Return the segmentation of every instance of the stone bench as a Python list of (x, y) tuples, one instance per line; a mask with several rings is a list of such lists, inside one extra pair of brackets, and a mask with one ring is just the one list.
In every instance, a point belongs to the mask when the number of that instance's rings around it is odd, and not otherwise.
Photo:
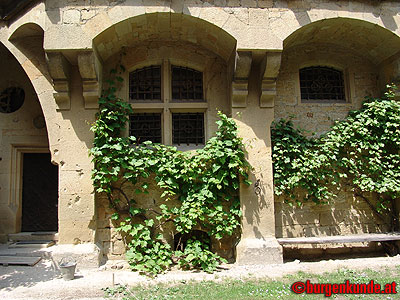
[(390, 242), (400, 241), (400, 232), (392, 232), (390, 233), (379, 233), (361, 234), (338, 236), (332, 236), (310, 237), (281, 238), (277, 238), (278, 243), (283, 246), (287, 245), (312, 244), (325, 244), (352, 243), (375, 242), (381, 242), (386, 252), (391, 255), (396, 255), (398, 252), (398, 248), (395, 244)]

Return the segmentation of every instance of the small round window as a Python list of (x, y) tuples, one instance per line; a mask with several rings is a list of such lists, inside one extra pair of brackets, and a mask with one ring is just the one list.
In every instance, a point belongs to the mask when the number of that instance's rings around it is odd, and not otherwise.
[(24, 102), (25, 97), (25, 93), (23, 89), (18, 87), (10, 87), (3, 90), (0, 94), (0, 112), (3, 113), (12, 113), (16, 111), (20, 108), (21, 108)]

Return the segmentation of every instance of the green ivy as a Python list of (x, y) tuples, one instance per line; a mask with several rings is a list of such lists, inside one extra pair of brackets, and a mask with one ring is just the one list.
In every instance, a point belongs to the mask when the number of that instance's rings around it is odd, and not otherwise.
[[(330, 130), (319, 138), (313, 139), (305, 137), (302, 131), (295, 128), (290, 120), (280, 120), (274, 123), (271, 131), (272, 135), (275, 195), (284, 195), (300, 204), (306, 201), (311, 200), (317, 203), (324, 203), (330, 200), (335, 195), (334, 191), (346, 187), (351, 189), (355, 196), (365, 200), (378, 217), (385, 221), (385, 214), (391, 217), (390, 229), (399, 230), (396, 203), (400, 195), (400, 103), (394, 100), (394, 93), (395, 85), (390, 85), (389, 90), (382, 99), (368, 97), (359, 110), (351, 111), (346, 119), (335, 123)], [(305, 196), (301, 197), (302, 192)]]
[(220, 257), (209, 250), (207, 244), (200, 240), (194, 239), (189, 239), (185, 248), (183, 252), (181, 251), (175, 251), (179, 266), (183, 269), (187, 269), (196, 268), (202, 269), (207, 272), (212, 272), (216, 269), (220, 262), (227, 262), (226, 260)]
[[(200, 228), (210, 236), (219, 239), (239, 232), (241, 215), (239, 195), (239, 183), (241, 179), (248, 184), (248, 171), (250, 167), (245, 158), (245, 153), (242, 141), (237, 134), (237, 127), (234, 120), (219, 112), (218, 129), (214, 137), (208, 140), (204, 148), (194, 152), (182, 152), (173, 147), (147, 141), (140, 145), (136, 145), (136, 137), (123, 137), (129, 116), (133, 112), (131, 105), (116, 95), (120, 84), (123, 80), (121, 75), (125, 70), (121, 65), (118, 71), (113, 70), (111, 79), (107, 81), (109, 85), (99, 100), (100, 109), (95, 122), (91, 128), (95, 135), (93, 147), (90, 152), (94, 164), (93, 177), (96, 192), (105, 194), (115, 212), (112, 218), (126, 241), (128, 259), (133, 269), (149, 274), (156, 274), (168, 269), (173, 262), (173, 258), (177, 258), (179, 266), (186, 268), (199, 268), (210, 272), (214, 270), (223, 259), (217, 255), (212, 253), (205, 242), (198, 240), (189, 240), (183, 252), (172, 249), (157, 232), (165, 223), (172, 223), (177, 233), (189, 234), (194, 230)], [(127, 196), (127, 189), (133, 187), (138, 197), (148, 193), (153, 180), (162, 191), (162, 197), (166, 203), (154, 209), (144, 209)], [(177, 199), (179, 204), (173, 205)]]

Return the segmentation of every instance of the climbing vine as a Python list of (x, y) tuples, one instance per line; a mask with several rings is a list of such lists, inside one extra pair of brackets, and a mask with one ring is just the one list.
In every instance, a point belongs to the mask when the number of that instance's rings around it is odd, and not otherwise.
[[(363, 199), (380, 219), (384, 220), (387, 214), (391, 220), (390, 229), (399, 230), (398, 211), (395, 204), (400, 195), (400, 103), (394, 100), (395, 85), (389, 85), (389, 90), (382, 99), (367, 97), (360, 110), (351, 111), (346, 119), (335, 123), (330, 130), (319, 138), (314, 139), (305, 137), (300, 129), (295, 128), (291, 120), (280, 120), (274, 123), (272, 130), (274, 178), (275, 195), (286, 195), (288, 199), (292, 199), (300, 204), (307, 200), (311, 200), (317, 203), (326, 202), (335, 195), (334, 191), (346, 186), (351, 188), (355, 196)], [(299, 196), (302, 192), (304, 197)]]
[[(224, 259), (211, 251), (208, 241), (190, 234), (195, 230), (203, 230), (208, 236), (218, 240), (226, 236), (237, 234), (240, 227), (241, 210), (238, 192), (240, 180), (249, 185), (247, 173), (250, 167), (246, 160), (242, 140), (237, 135), (237, 128), (234, 120), (219, 112), (218, 129), (214, 137), (208, 140), (204, 148), (191, 152), (182, 152), (173, 147), (147, 141), (139, 145), (134, 136), (123, 136), (132, 108), (129, 103), (117, 97), (117, 92), (123, 80), (121, 74), (126, 70), (121, 66), (111, 72), (111, 78), (107, 81), (108, 86), (99, 100), (100, 109), (96, 120), (91, 129), (94, 133), (94, 143), (90, 153), (94, 164), (93, 177), (96, 192), (106, 195), (110, 205), (115, 211), (112, 217), (117, 229), (123, 236), (127, 247), (127, 257), (133, 270), (137, 270), (149, 274), (156, 274), (166, 270), (176, 262), (181, 268), (199, 268), (211, 273)], [(138, 199), (149, 193), (153, 182), (162, 191), (161, 204), (145, 208), (138, 204)], [(191, 237), (184, 242), (179, 240), (179, 249), (174, 249), (165, 239), (161, 229), (168, 224), (172, 224), (175, 232)], [(136, 197), (128, 196), (133, 189)]]

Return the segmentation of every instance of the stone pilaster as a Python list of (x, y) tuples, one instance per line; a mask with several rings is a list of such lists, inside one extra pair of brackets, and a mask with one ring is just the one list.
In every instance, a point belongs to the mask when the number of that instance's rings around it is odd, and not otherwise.
[[(267, 91), (262, 92), (262, 87), (266, 89), (266, 80), (273, 81), (276, 76), (280, 66), (275, 63), (268, 64), (268, 55), (264, 52), (253, 52), (248, 80), (248, 91), (246, 108), (232, 106), (232, 111), (238, 125), (240, 134), (248, 150), (247, 158), (253, 169), (250, 175), (251, 187), (241, 183), (240, 190), (241, 207), (243, 212), (242, 223), (242, 235), (241, 240), (237, 247), (237, 264), (261, 264), (282, 263), (282, 248), (278, 243), (275, 237), (275, 228), (273, 182), (271, 151), (270, 126), (274, 116), (273, 100), (274, 94)], [(275, 70), (267, 69), (273, 65)], [(274, 57), (274, 62), (280, 61)]]
[[(95, 58), (90, 51), (81, 52), (75, 51), (70, 51), (67, 59), (61, 51), (51, 51), (46, 54), (49, 72), (53, 80), (54, 90), (53, 96), (57, 105), (56, 109), (60, 115), (58, 122), (57, 142), (52, 144), (53, 158), (59, 165), (59, 200), (58, 207), (59, 229), (59, 244), (66, 244), (93, 243), (95, 239), (96, 221), (95, 201), (91, 173), (93, 166), (91, 159), (88, 155), (88, 148), (92, 146), (93, 135), (90, 131), (90, 125), (95, 119), (95, 111), (86, 108), (97, 108), (99, 92), (98, 78), (95, 66)], [(77, 62), (77, 66), (69, 62)]]

